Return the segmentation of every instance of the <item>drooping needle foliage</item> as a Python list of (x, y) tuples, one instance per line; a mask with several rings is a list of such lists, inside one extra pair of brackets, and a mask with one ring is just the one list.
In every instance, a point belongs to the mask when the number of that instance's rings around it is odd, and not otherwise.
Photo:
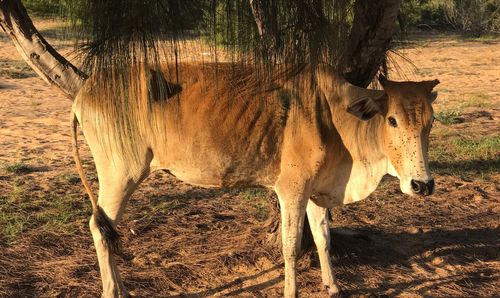
[(305, 63), (315, 65), (321, 62), (338, 65), (347, 41), (352, 19), (352, 1), (346, 0), (173, 0), (68, 0), (65, 11), (79, 33), (84, 70), (91, 73), (115, 66), (124, 66), (139, 62), (148, 64), (175, 63), (182, 48), (178, 44), (187, 38), (199, 37), (212, 46), (214, 56), (217, 48), (222, 48), (229, 52), (230, 60), (267, 66), (285, 63), (289, 65)]

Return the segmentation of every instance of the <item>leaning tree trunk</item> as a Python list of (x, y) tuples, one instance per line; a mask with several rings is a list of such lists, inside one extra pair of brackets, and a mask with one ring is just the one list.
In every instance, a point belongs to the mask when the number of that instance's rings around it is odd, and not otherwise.
[(354, 15), (353, 24), (342, 63), (342, 67), (348, 71), (344, 75), (346, 79), (355, 85), (362, 87), (367, 87), (379, 70), (385, 60), (387, 51), (390, 49), (391, 41), (396, 29), (395, 23), (399, 14), (401, 0), (380, 0), (376, 1), (368, 0), (357, 0), (354, 5)]
[(57, 52), (41, 35), (35, 28), (22, 3), (18, 0), (0, 0), (0, 26), (8, 35), (14, 43), (17, 49), (27, 63), (47, 82), (58, 87), (62, 91), (69, 97), (73, 99), (81, 87), (87, 76)]

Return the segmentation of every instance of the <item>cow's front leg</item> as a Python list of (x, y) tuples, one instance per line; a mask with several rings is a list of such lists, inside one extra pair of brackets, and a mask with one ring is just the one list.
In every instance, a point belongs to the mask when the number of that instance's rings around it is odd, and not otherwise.
[[(128, 292), (124, 286), (122, 281), (115, 261), (115, 257), (112, 250), (108, 245), (105, 235), (103, 235), (94, 215), (90, 221), (90, 229), (93, 237), (98, 259), (103, 287), (102, 298), (129, 297)], [(107, 175), (99, 175), (100, 183), (100, 187), (98, 204), (104, 214), (115, 228), (124, 211), (127, 200), (140, 181), (132, 181), (116, 173), (123, 181), (101, 179), (102, 176), (109, 176)], [(111, 175), (116, 172), (110, 172)]]
[[(115, 228), (121, 218), (128, 200), (134, 191), (138, 186), (149, 174), (149, 163), (151, 159), (151, 154), (145, 154), (144, 168), (139, 170), (133, 171), (123, 162), (119, 160), (110, 161), (103, 152), (95, 152), (94, 156), (99, 182), (99, 191), (98, 204), (104, 216), (108, 218), (110, 224)], [(102, 233), (102, 226), (99, 225), (99, 220), (93, 215), (90, 221), (90, 229), (93, 237), (98, 259), (103, 287), (102, 297), (109, 298), (128, 297), (129, 293), (124, 286), (120, 276), (113, 252), (113, 248), (118, 246), (109, 247), (109, 237)]]
[(289, 298), (294, 298), (298, 296), (296, 281), (296, 269), (297, 257), (300, 251), (300, 246), (302, 237), (307, 201), (308, 200), (303, 188), (294, 183), (285, 183), (289, 185), (282, 184), (275, 189), (279, 199), (281, 214), (282, 236), (283, 253), (285, 265), (285, 278), (284, 297)]
[(311, 200), (309, 200), (307, 206), (307, 215), (309, 223), (317, 249), (322, 273), (322, 281), (328, 293), (329, 297), (347, 297), (347, 293), (341, 291), (339, 286), (334, 276), (330, 254), (330, 230), (328, 224), (328, 209), (318, 206)]

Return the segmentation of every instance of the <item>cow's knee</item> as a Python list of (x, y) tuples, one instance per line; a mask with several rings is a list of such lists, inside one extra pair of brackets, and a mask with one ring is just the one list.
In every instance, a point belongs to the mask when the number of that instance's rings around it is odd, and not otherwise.
[(89, 228), (92, 235), (94, 239), (94, 241), (97, 240), (101, 241), (103, 239), (98, 227), (98, 226), (94, 217), (94, 215), (92, 215), (89, 220)]

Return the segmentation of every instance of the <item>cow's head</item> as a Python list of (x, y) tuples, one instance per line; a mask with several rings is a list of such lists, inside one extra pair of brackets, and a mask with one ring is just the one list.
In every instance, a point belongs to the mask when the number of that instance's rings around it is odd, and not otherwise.
[(384, 117), (381, 129), (381, 149), (389, 161), (388, 172), (400, 179), (400, 187), (403, 193), (413, 195), (431, 195), (434, 189), (434, 181), (431, 175), (428, 164), (428, 146), (429, 136), (433, 120), (432, 102), (436, 99), (438, 93), (431, 90), (440, 82), (438, 80), (417, 82), (399, 82), (389, 81), (382, 75), (379, 80), (384, 89), (386, 95), (377, 99), (367, 98), (349, 107), (348, 111), (361, 118), (369, 118), (374, 114), (379, 113)]

